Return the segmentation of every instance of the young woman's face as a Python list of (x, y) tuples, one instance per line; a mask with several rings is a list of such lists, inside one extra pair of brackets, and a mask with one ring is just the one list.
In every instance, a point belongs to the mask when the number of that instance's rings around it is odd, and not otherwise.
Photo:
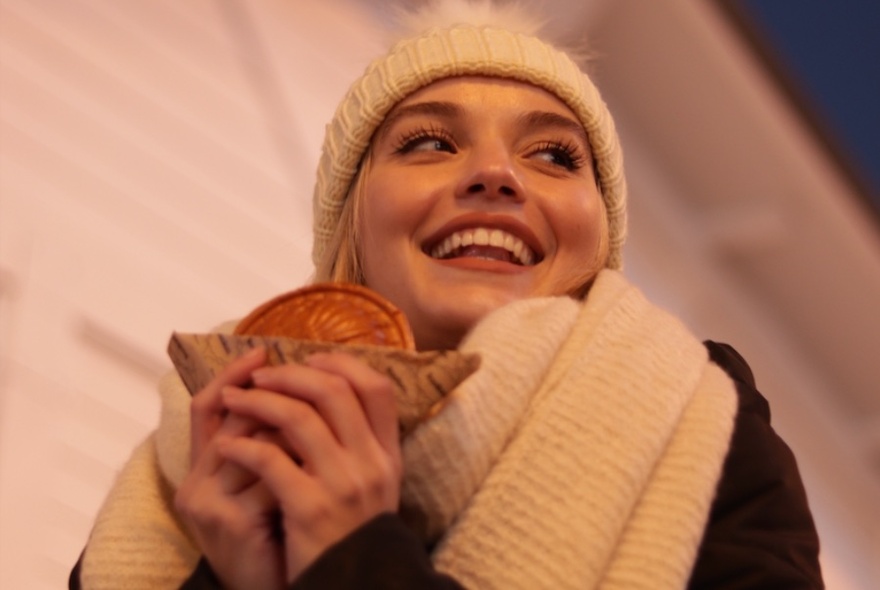
[(531, 297), (572, 293), (587, 284), (604, 265), (607, 257), (607, 224), (602, 200), (595, 179), (588, 139), (573, 112), (553, 95), (534, 86), (502, 79), (470, 77), (445, 79), (421, 89), (398, 104), (374, 136), (371, 165), (366, 174), (359, 226), (365, 283), (397, 305), (411, 322), (419, 349), (454, 348), (469, 329), (487, 313), (511, 301)]

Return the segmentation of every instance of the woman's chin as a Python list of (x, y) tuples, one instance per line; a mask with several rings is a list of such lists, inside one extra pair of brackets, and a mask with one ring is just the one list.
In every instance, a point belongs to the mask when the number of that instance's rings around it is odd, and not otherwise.
[(455, 349), (467, 333), (487, 315), (519, 298), (512, 295), (509, 291), (487, 288), (477, 288), (472, 285), (464, 288), (460, 285), (435, 294), (431, 301), (421, 304), (418, 312), (412, 312), (407, 314), (413, 328), (417, 346), (420, 350), (437, 349)]

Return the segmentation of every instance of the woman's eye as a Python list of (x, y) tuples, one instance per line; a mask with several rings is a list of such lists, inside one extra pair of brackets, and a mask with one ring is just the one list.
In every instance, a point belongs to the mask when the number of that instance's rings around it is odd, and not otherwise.
[(455, 153), (456, 150), (451, 140), (444, 133), (434, 130), (421, 130), (403, 137), (398, 143), (397, 152), (403, 154), (418, 152), (444, 152)]
[(583, 160), (576, 148), (556, 143), (548, 143), (535, 150), (533, 156), (555, 166), (558, 166), (570, 171), (576, 170), (582, 166)]
[(399, 150), (404, 153), (409, 152), (443, 151), (453, 152), (454, 151), (451, 145), (444, 140), (430, 137), (424, 137), (426, 138), (414, 139), (409, 141)]

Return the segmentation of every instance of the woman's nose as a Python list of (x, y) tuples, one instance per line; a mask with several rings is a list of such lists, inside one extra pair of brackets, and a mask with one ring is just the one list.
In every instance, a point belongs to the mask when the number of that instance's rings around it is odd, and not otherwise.
[(480, 196), (487, 198), (497, 198), (502, 197), (520, 200), (524, 197), (524, 191), (514, 164), (514, 156), (500, 147), (474, 149), (468, 157), (464, 174), (459, 184), (457, 194), (462, 198)]

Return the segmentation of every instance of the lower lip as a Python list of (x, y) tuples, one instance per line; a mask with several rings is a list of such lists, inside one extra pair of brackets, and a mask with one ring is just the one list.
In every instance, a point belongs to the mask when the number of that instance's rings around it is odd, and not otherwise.
[(489, 272), (501, 274), (520, 274), (528, 271), (531, 267), (524, 266), (502, 261), (491, 259), (472, 257), (461, 257), (450, 259), (438, 259), (432, 258), (433, 261), (445, 267), (463, 270), (482, 272)]

